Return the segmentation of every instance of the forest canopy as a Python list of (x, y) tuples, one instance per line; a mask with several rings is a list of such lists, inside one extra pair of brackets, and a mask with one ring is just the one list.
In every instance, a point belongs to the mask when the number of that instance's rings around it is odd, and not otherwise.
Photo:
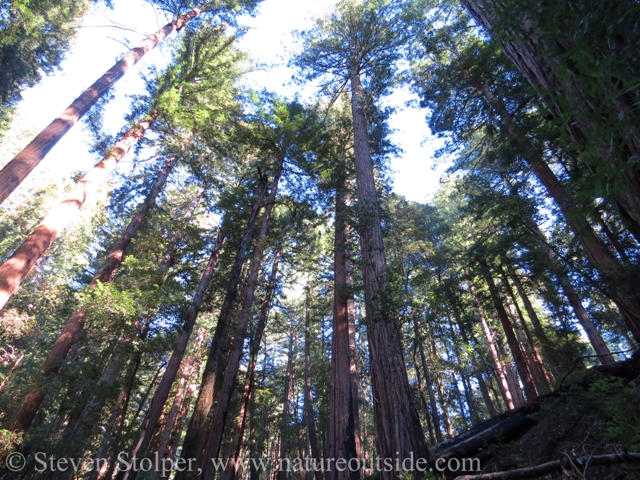
[[(135, 23), (111, 26), (138, 34), (138, 43), (128, 42), (117, 60), (41, 131), (18, 131), (22, 93), (59, 69), (85, 19), (94, 12), (126, 8), (121, 1), (0, 1), (0, 139), (3, 157), (0, 182), (0, 478), (35, 478), (121, 480), (138, 478), (288, 480), (555, 478), (637, 479), (639, 458), (640, 302), (640, 3), (634, 0), (605, 3), (594, 0), (340, 0), (295, 33), (282, 61), (292, 73), (291, 94), (283, 95), (245, 80), (268, 67), (242, 49), (247, 19), (258, 17), (272, 0), (145, 1), (158, 29), (139, 37)], [(403, 154), (391, 127), (392, 115), (407, 105), (389, 106), (390, 94), (410, 90), (432, 135), (443, 141), (425, 165), (447, 162), (448, 168), (428, 202), (411, 201), (395, 190), (390, 162)], [(53, 151), (75, 156), (64, 136), (80, 130), (94, 165), (70, 174), (65, 165), (43, 162)], [(144, 87), (124, 100), (127, 111), (113, 131), (109, 104), (118, 94), (119, 80), (138, 75)], [(150, 52), (161, 50), (165, 61), (149, 65)]]

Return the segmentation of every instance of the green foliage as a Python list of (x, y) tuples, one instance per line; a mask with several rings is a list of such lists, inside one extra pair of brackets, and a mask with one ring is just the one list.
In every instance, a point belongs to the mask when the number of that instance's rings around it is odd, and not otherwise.
[(42, 72), (50, 73), (59, 65), (75, 34), (77, 24), (91, 4), (90, 0), (3, 0), (0, 5), (0, 69), (3, 73), (0, 77), (0, 103), (4, 117), (7, 107), (19, 101), (21, 91), (39, 82)]

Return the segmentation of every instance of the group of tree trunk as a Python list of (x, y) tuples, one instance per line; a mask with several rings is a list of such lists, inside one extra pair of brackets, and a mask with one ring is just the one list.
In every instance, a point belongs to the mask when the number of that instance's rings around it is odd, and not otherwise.
[[(460, 4), (343, 0), (332, 13), (298, 36), (303, 49), (293, 61), (301, 78), (321, 81), (332, 97), (305, 105), (264, 92), (247, 95), (238, 85), (244, 60), (223, 25), (256, 6), (256, 1), (157, 3), (176, 18), (129, 52), (0, 170), (0, 200), (7, 209), (2, 230), (20, 233), (0, 254), (0, 305), (3, 326), (0, 395), (0, 460), (16, 449), (27, 459), (21, 477), (116, 479), (152, 478), (141, 468), (122, 468), (122, 459), (189, 459), (189, 468), (174, 472), (175, 478), (282, 480), (287, 478), (358, 479), (377, 471), (375, 459), (423, 461), (430, 468), (448, 440), (482, 422), (505, 412), (517, 412), (554, 390), (576, 369), (575, 358), (610, 367), (640, 342), (640, 292), (636, 283), (640, 245), (636, 66), (630, 45), (636, 37), (623, 29), (640, 22), (638, 2), (624, 0), (598, 21), (595, 0), (564, 0), (559, 7), (516, 0), (463, 0)], [(100, 161), (38, 221), (21, 218), (11, 194), (58, 142), (141, 57), (173, 32), (184, 30), (168, 69), (149, 82), (147, 95), (136, 99), (130, 123)], [(442, 152), (453, 156), (452, 172), (428, 205), (411, 202), (390, 192), (383, 162), (394, 150), (386, 123), (390, 112), (379, 103), (399, 79), (409, 83), (429, 112), (429, 127), (449, 139)], [(44, 450), (69, 461), (83, 456), (104, 459), (88, 471), (40, 472), (35, 453)], [(132, 149), (138, 158), (116, 181), (109, 176)], [(556, 471), (562, 464), (552, 462), (502, 479)], [(593, 450), (601, 464), (636, 459)], [(286, 470), (297, 460), (311, 460), (311, 472)], [(397, 67), (409, 61), (412, 75), (396, 76)], [(395, 467), (380, 474), (391, 480), (405, 475)], [(327, 459), (344, 460), (348, 468), (327, 465)], [(77, 220), (87, 209), (94, 218), (87, 224)], [(601, 79), (588, 78), (589, 69), (599, 69)], [(582, 24), (596, 21), (592, 37)], [(44, 180), (33, 198), (45, 196)], [(152, 151), (153, 168), (141, 157)], [(7, 463), (3, 475), (17, 475)], [(426, 474), (413, 468), (413, 479)]]

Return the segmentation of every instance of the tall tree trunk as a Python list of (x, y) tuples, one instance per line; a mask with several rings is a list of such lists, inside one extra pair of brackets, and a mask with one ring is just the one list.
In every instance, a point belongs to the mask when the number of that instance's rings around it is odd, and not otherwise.
[(106, 459), (98, 468), (94, 469), (91, 474), (90, 480), (104, 480), (111, 478), (110, 474), (113, 470), (115, 464), (115, 460), (119, 439), (119, 434), (124, 421), (135, 378), (142, 359), (142, 351), (136, 350), (129, 362), (123, 383), (121, 387), (110, 417), (104, 431), (103, 436), (96, 454), (95, 458)]
[[(8, 428), (13, 431), (24, 431), (28, 430), (47, 393), (49, 384), (48, 379), (57, 373), (70, 348), (77, 339), (84, 326), (85, 320), (85, 311), (77, 310), (68, 320), (63, 331), (53, 345), (50, 352), (41, 369), (41, 373), (29, 392), (24, 398), (8, 424)], [(100, 268), (91, 281), (89, 288), (95, 288), (99, 282), (104, 283), (109, 282), (114, 278), (121, 263), (126, 249), (144, 221), (157, 196), (163, 188), (170, 173), (176, 162), (177, 157), (170, 157), (155, 182), (145, 200), (139, 207), (129, 224), (114, 245)], [(103, 162), (109, 158), (108, 155)]]
[[(311, 361), (310, 356), (311, 346), (310, 320), (311, 310), (311, 288), (309, 280), (306, 287), (305, 314), (305, 352), (304, 381), (305, 385), (304, 390), (304, 409), (306, 420), (307, 433), (311, 451), (311, 458), (315, 460), (321, 459), (321, 455), (319, 450), (315, 422), (313, 406), (313, 397), (311, 375)], [(324, 480), (320, 470), (314, 470), (316, 480)]]
[[(482, 396), (491, 417), (497, 415), (497, 412), (490, 397), (485, 383), (481, 373), (477, 367), (470, 360), (471, 367), (479, 385)], [(458, 329), (463, 342), (466, 346), (471, 344), (469, 336), (467, 334), (458, 306), (457, 297), (451, 292), (450, 296), (452, 308)], [(480, 418), (477, 409), (474, 416), (475, 421), (479, 422)], [(472, 333), (473, 340), (477, 345), (477, 341)], [(470, 390), (470, 383), (466, 380), (469, 385), (469, 392)]]
[[(546, 238), (536, 223), (530, 218), (524, 218), (524, 223), (534, 234), (540, 246), (545, 253), (549, 261), (551, 271), (556, 274), (560, 286), (574, 312), (578, 321), (585, 332), (601, 363), (605, 365), (616, 363), (605, 342), (582, 303), (580, 298), (573, 287), (566, 273), (558, 263), (555, 252), (546, 242)], [(534, 322), (534, 327), (538, 334), (538, 328)], [(528, 306), (526, 311), (530, 312)]]
[[(277, 457), (278, 460), (286, 460), (289, 452), (289, 441), (288, 437), (289, 431), (290, 414), (294, 384), (295, 370), (295, 359), (298, 340), (297, 335), (294, 331), (294, 325), (292, 322), (289, 343), (289, 347), (285, 381), (282, 414), (280, 429), (279, 446)], [(276, 473), (279, 480), (287, 480), (286, 465), (284, 461), (283, 468)]]
[[(490, 273), (482, 276), (487, 283), (492, 300), (499, 319), (502, 326), (519, 375), (523, 383), (527, 401), (531, 401), (538, 396), (534, 383), (528, 368), (527, 363), (506, 310), (501, 299), (497, 287)], [(488, 271), (488, 266), (484, 259), (481, 263), (484, 269)]]
[[(239, 368), (245, 339), (255, 297), (255, 290), (263, 260), (263, 249), (267, 234), (270, 217), (276, 194), (278, 175), (274, 181), (265, 209), (260, 230), (249, 269), (246, 288), (244, 290), (242, 309), (234, 333), (230, 339), (231, 347), (226, 364), (223, 381), (218, 396), (218, 402), (213, 413), (211, 424), (206, 435), (202, 460), (203, 478), (208, 479), (213, 479), (215, 472), (207, 459), (218, 457), (228, 413), (228, 409), (233, 387)], [(273, 291), (275, 284), (281, 252), (277, 250), (275, 254), (272, 270), (267, 289)]]
[(538, 363), (537, 363), (534, 351), (524, 332), (524, 330), (520, 321), (521, 319), (509, 297), (505, 296), (505, 302), (506, 308), (514, 330), (524, 356), (527, 366), (536, 389), (540, 394), (547, 390), (548, 386)]
[(187, 360), (182, 362), (181, 366), (182, 374), (178, 384), (170, 410), (159, 441), (157, 451), (161, 458), (171, 458), (167, 453), (168, 447), (173, 435), (174, 428), (179, 417), (188, 394), (188, 382), (193, 377), (193, 373), (197, 370), (196, 359), (200, 357), (204, 348), (205, 340), (204, 331), (197, 336), (193, 354), (188, 357)]
[(640, 341), (640, 288), (625, 275), (625, 266), (619, 262), (592, 228), (586, 217), (543, 158), (542, 151), (536, 147), (523, 135), (519, 132), (517, 124), (504, 105), (485, 84), (480, 84), (479, 89), (500, 117), (506, 129), (516, 142), (524, 159), (559, 207), (567, 223), (578, 239), (583, 248), (588, 259), (599, 272), (607, 290), (617, 305), (636, 341)]
[(108, 177), (120, 161), (143, 136), (155, 119), (156, 115), (154, 114), (130, 129), (114, 146), (105, 157), (90, 170), (84, 176), (58, 206), (47, 215), (43, 219), (35, 229), (16, 251), (0, 267), (0, 310), (4, 307), (23, 280), (41, 258), (57, 237), (59, 233), (67, 227), (75, 217), (78, 211), (87, 201), (91, 201), (95, 196), (97, 189)]
[(490, 329), (481, 304), (476, 292), (475, 286), (470, 279), (469, 287), (476, 310), (480, 319), (483, 333), (493, 360), (495, 369), (498, 376), (500, 390), (507, 409), (514, 410), (516, 406), (512, 395), (498, 350), (496, 346), (494, 336)]
[[(351, 343), (350, 320), (350, 301), (352, 302), (349, 283), (347, 251), (348, 246), (346, 217), (346, 191), (344, 173), (344, 156), (341, 163), (335, 201), (334, 244), (334, 304), (332, 338), (330, 414), (329, 437), (330, 458), (343, 458), (347, 460), (358, 457), (357, 445), (360, 440), (356, 438), (357, 390), (353, 391), (354, 386), (352, 369), (354, 365), (354, 361)], [(360, 478), (360, 470), (341, 472), (335, 471), (336, 480), (355, 479)]]
[(417, 387), (421, 402), (426, 418), (429, 437), (429, 440), (432, 446), (438, 443), (433, 425), (431, 413), (431, 409), (427, 401), (422, 383), (422, 375), (421, 375), (417, 352), (418, 348), (417, 341), (414, 341), (413, 354), (414, 365), (415, 365)]
[[(232, 312), (236, 307), (241, 270), (251, 242), (251, 236), (248, 229), (240, 244), (230, 276), (224, 301), (220, 311), (204, 370), (195, 409), (192, 415), (183, 445), (181, 454), (196, 459), (196, 463), (200, 466), (205, 454), (205, 450), (208, 437), (206, 428), (206, 424), (214, 399), (215, 381), (219, 371), (225, 371), (225, 366), (222, 360), (223, 348), (228, 338)], [(274, 178), (269, 195), (267, 199), (259, 238), (266, 234), (261, 229), (268, 229), (268, 221), (275, 199), (284, 161), (284, 154), (274, 166)], [(268, 181), (266, 177), (261, 177), (259, 181), (266, 194)], [(253, 302), (253, 291), (246, 290), (251, 299), (243, 298), (243, 308), (247, 301)], [(253, 259), (250, 266), (251, 272), (255, 268), (259, 269), (260, 265), (254, 266)], [(185, 478), (188, 473), (180, 473), (177, 478)], [(256, 243), (256, 251), (263, 248)], [(250, 307), (246, 314), (250, 314)]]
[(508, 296), (515, 311), (516, 316), (525, 335), (532, 354), (534, 363), (537, 368), (537, 377), (541, 376), (543, 377), (536, 380), (537, 385), (543, 386), (545, 385), (551, 390), (553, 390), (552, 380), (537, 347), (536, 343), (526, 322), (523, 314), (519, 306), (515, 295), (506, 275), (503, 270), (502, 275), (502, 281), (505, 287)]
[[(500, 0), (461, 0), (463, 4), (475, 19), (492, 35), (498, 35), (503, 51), (521, 73), (538, 92), (549, 109), (550, 114), (565, 125), (570, 140), (581, 149), (593, 149), (607, 164), (616, 165), (621, 170), (620, 177), (627, 185), (627, 189), (609, 185), (608, 190), (630, 232), (640, 241), (640, 180), (629, 159), (640, 153), (640, 142), (637, 131), (629, 131), (622, 123), (614, 126), (622, 148), (615, 148), (609, 140), (603, 142), (597, 132), (598, 126), (594, 116), (606, 117), (605, 110), (610, 110), (615, 117), (608, 119), (614, 123), (627, 116), (628, 108), (621, 99), (623, 90), (612, 90), (604, 95), (598, 92), (599, 97), (609, 97), (606, 107), (596, 106), (590, 93), (584, 90), (581, 79), (573, 73), (563, 76), (562, 57), (569, 58), (566, 51), (567, 39), (554, 37), (552, 43), (542, 37), (541, 32), (537, 31), (531, 18), (526, 18), (526, 10), (522, 10), (519, 25), (499, 18), (499, 12), (505, 7)], [(586, 154), (581, 157), (589, 169), (596, 171), (598, 167)], [(634, 310), (636, 320), (640, 322), (640, 311)], [(622, 82), (612, 77), (612, 84)], [(603, 39), (600, 47), (609, 42)]]
[[(353, 118), (356, 180), (358, 200), (359, 226), (368, 338), (371, 363), (371, 380), (373, 393), (377, 435), (376, 439), (378, 454), (384, 458), (408, 459), (412, 451), (414, 458), (429, 458), (428, 448), (418, 413), (413, 402), (403, 351), (401, 333), (397, 327), (397, 314), (393, 311), (380, 218), (366, 119), (364, 109), (365, 97), (358, 70), (354, 62), (350, 72), (352, 114)], [(397, 476), (394, 471), (388, 476), (394, 480)]]
[(552, 345), (532, 304), (513, 266), (507, 265), (509, 277), (513, 282), (533, 327), (534, 333), (542, 347), (545, 357), (552, 367), (556, 367), (560, 364), (555, 350)]
[[(223, 480), (233, 480), (235, 477), (238, 459), (239, 459), (242, 439), (246, 425), (247, 417), (253, 397), (253, 388), (255, 381), (255, 371), (257, 362), (257, 358), (267, 321), (276, 284), (277, 264), (274, 260), (270, 279), (268, 283), (264, 299), (262, 304), (254, 334), (250, 344), (250, 358), (241, 399), (238, 417), (232, 438), (232, 445), (235, 446), (234, 455), (235, 462), (226, 469)], [(251, 441), (255, 447), (255, 432)], [(257, 458), (257, 456), (252, 453), (250, 458)], [(279, 259), (279, 252), (276, 257)], [(251, 420), (254, 421), (252, 416)]]
[[(176, 345), (169, 360), (166, 370), (156, 391), (140, 428), (140, 434), (131, 452), (130, 458), (136, 457), (142, 458), (145, 454), (171, 389), (180, 367), (205, 295), (218, 262), (219, 255), (226, 236), (226, 226), (222, 224), (218, 233), (215, 244), (191, 303), (184, 322), (181, 333), (177, 340)], [(137, 471), (130, 470), (123, 473), (123, 479), (131, 479), (136, 477)]]
[(126, 54), (101, 77), (88, 88), (75, 100), (0, 171), (0, 203), (2, 203), (40, 162), (57, 143), (98, 101), (103, 95), (109, 91), (122, 76), (146, 54), (173, 32), (180, 29), (200, 13), (201, 9), (196, 8), (166, 25), (161, 29), (145, 39), (138, 47), (132, 49)]
[[(440, 403), (441, 407), (444, 425), (446, 434), (448, 438), (453, 438), (453, 431), (451, 422), (450, 417), (448, 411), (448, 407), (447, 400), (445, 396), (441, 378), (438, 372), (434, 373), (435, 383), (437, 387), (438, 399)], [(438, 354), (435, 342), (432, 337), (430, 341), (432, 350), (433, 357), (437, 358)]]
[(436, 438), (438, 443), (443, 442), (442, 430), (440, 418), (438, 413), (435, 394), (433, 388), (433, 379), (427, 364), (424, 348), (424, 338), (423, 338), (416, 318), (412, 315), (412, 320), (415, 336), (415, 341), (418, 347), (422, 369), (424, 373), (429, 399), (432, 420)]

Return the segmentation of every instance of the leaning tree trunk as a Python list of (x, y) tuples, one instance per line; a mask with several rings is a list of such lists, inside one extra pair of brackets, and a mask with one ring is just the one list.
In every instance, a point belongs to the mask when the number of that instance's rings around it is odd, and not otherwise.
[[(294, 330), (295, 326), (292, 322), (289, 343), (289, 348), (286, 372), (281, 423), (280, 428), (280, 442), (277, 459), (285, 461), (289, 450), (289, 440), (287, 437), (289, 430), (290, 415), (295, 375), (295, 359), (298, 340), (297, 334)], [(277, 471), (277, 480), (287, 480), (287, 473), (285, 468)]]
[(203, 331), (197, 338), (194, 353), (187, 358), (181, 365), (182, 374), (175, 393), (171, 408), (161, 434), (158, 446), (157, 451), (161, 458), (172, 458), (166, 455), (170, 441), (171, 441), (174, 428), (182, 410), (184, 403), (188, 396), (189, 380), (193, 377), (193, 373), (197, 370), (196, 359), (200, 357), (204, 348), (205, 336)]
[[(518, 18), (500, 19), (500, 12), (506, 6), (502, 0), (462, 0), (462, 4), (481, 25), (501, 42), (502, 50), (545, 102), (551, 116), (565, 125), (569, 139), (583, 151), (591, 150), (606, 164), (617, 165), (621, 178), (627, 185), (627, 190), (609, 184), (608, 190), (630, 232), (640, 242), (640, 178), (630, 159), (640, 154), (640, 139), (636, 125), (631, 130), (621, 122), (627, 120), (637, 100), (632, 92), (633, 87), (614, 75), (610, 75), (611, 90), (603, 94), (599, 89), (596, 96), (585, 89), (584, 80), (569, 62), (576, 62), (575, 56), (567, 56), (571, 38), (561, 38), (566, 32), (558, 32), (551, 42), (543, 38), (536, 21), (546, 18), (539, 12), (517, 11)], [(614, 44), (625, 34), (612, 25), (607, 34), (617, 36), (616, 40), (594, 38), (604, 57), (599, 60), (604, 63), (616, 56)], [(598, 122), (593, 120), (598, 116), (612, 124), (619, 141), (602, 140), (602, 136), (598, 134)], [(598, 170), (598, 164), (590, 158), (593, 154), (580, 156), (586, 166), (592, 171)], [(636, 9), (636, 2), (630, 0), (625, 7), (619, 0), (621, 8)], [(565, 23), (562, 28), (573, 33), (572, 28)], [(530, 2), (534, 6), (541, 7), (540, 2)]]
[[(241, 444), (245, 429), (250, 405), (253, 399), (253, 388), (255, 377), (255, 370), (257, 362), (257, 358), (268, 317), (276, 284), (277, 264), (274, 262), (270, 278), (267, 287), (264, 299), (260, 311), (258, 320), (253, 337), (250, 344), (249, 353), (250, 358), (242, 393), (238, 417), (232, 438), (232, 444), (234, 447), (234, 463), (228, 466), (224, 475), (223, 480), (234, 480), (238, 461), (240, 454)], [(279, 251), (276, 257), (279, 258)]]
[[(164, 374), (157, 388), (145, 417), (140, 428), (139, 436), (132, 450), (130, 458), (137, 457), (142, 458), (146, 452), (159, 419), (162, 413), (166, 401), (170, 393), (171, 387), (177, 375), (186, 350), (205, 295), (218, 262), (219, 255), (226, 236), (226, 227), (223, 223), (220, 228), (211, 254), (193, 298), (179, 337), (168, 363)], [(132, 469), (125, 472), (123, 479), (134, 479), (137, 472)]]
[(0, 171), (0, 205), (11, 194), (57, 143), (98, 101), (103, 95), (109, 91), (122, 76), (146, 54), (173, 32), (180, 29), (200, 13), (201, 9), (197, 8), (171, 22), (144, 40), (141, 45), (132, 49), (125, 55), (101, 77), (75, 100)]
[[(282, 160), (277, 169), (266, 204), (254, 250), (254, 254), (249, 266), (243, 297), (240, 315), (235, 328), (235, 334), (230, 338), (231, 348), (227, 358), (225, 371), (222, 385), (217, 395), (218, 399), (208, 431), (203, 432), (203, 455), (201, 461), (204, 479), (212, 479), (215, 475), (212, 464), (205, 460), (218, 456), (227, 417), (230, 398), (239, 367), (250, 318), (255, 297), (255, 290), (262, 265), (264, 244), (266, 240), (272, 211), (275, 201), (282, 165)], [(280, 251), (277, 250), (271, 275), (270, 282), (275, 282), (280, 256)]]
[[(251, 213), (247, 222), (247, 226), (241, 239), (229, 277), (225, 298), (219, 313), (218, 319), (209, 350), (195, 407), (190, 419), (185, 438), (182, 447), (181, 455), (185, 458), (201, 458), (199, 448), (207, 417), (213, 402), (213, 396), (216, 376), (224, 342), (227, 338), (231, 315), (236, 303), (241, 272), (250, 246), (258, 214), (265, 196), (267, 187), (267, 179), (260, 175), (255, 194)], [(177, 479), (187, 478), (188, 472), (177, 472)]]
[(489, 326), (481, 304), (476, 291), (475, 286), (471, 280), (469, 280), (469, 287), (475, 307), (481, 322), (482, 331), (488, 346), (498, 378), (499, 387), (507, 410), (514, 410), (516, 407), (514, 400), (500, 356), (495, 342), (494, 335)]
[[(356, 434), (356, 417), (359, 413), (354, 407), (354, 395), (357, 403), (357, 390), (353, 391), (352, 367), (353, 361), (350, 343), (350, 326), (349, 311), (350, 289), (348, 283), (347, 243), (346, 204), (346, 195), (344, 181), (344, 158), (341, 163), (339, 184), (336, 188), (334, 234), (334, 307), (332, 337), (330, 414), (329, 438), (330, 458), (343, 458), (348, 461), (352, 458), (358, 458)], [(353, 479), (361, 478), (359, 470), (336, 471), (336, 480)], [(314, 458), (319, 458), (311, 448)]]
[(433, 427), (437, 443), (441, 443), (443, 440), (441, 423), (437, 408), (435, 393), (433, 389), (433, 381), (427, 363), (424, 348), (424, 341), (416, 318), (412, 315), (412, 320), (415, 336), (414, 340), (418, 347), (422, 368), (424, 375), (428, 393), (430, 406), (430, 410)]
[(155, 119), (156, 115), (154, 114), (129, 130), (114, 146), (105, 157), (88, 172), (58, 206), (45, 217), (31, 234), (4, 264), (0, 268), (0, 310), (4, 307), (13, 294), (33, 267), (51, 245), (61, 231), (65, 229), (75, 217), (78, 211), (87, 201), (91, 201), (95, 195), (98, 187), (106, 180), (118, 163), (129, 151), (133, 145), (139, 141)]
[[(311, 299), (311, 289), (310, 282), (308, 282), (306, 288), (305, 315), (305, 320), (304, 375), (304, 409), (309, 443), (311, 450), (311, 458), (317, 460), (321, 458), (319, 449), (314, 417), (311, 372), (310, 347), (311, 342), (310, 321)], [(315, 469), (314, 473), (316, 480), (322, 480), (323, 478), (321, 471)]]
[[(414, 458), (429, 458), (428, 448), (417, 410), (413, 402), (403, 351), (401, 333), (398, 327), (397, 316), (393, 309), (382, 232), (366, 119), (364, 109), (365, 97), (358, 69), (354, 64), (350, 72), (352, 114), (353, 118), (356, 180), (358, 201), (360, 245), (363, 264), (362, 269), (364, 285), (367, 330), (371, 363), (371, 378), (377, 434), (376, 440), (378, 453), (382, 458), (409, 458), (412, 451)], [(396, 472), (390, 472), (389, 479), (397, 478)]]
[(588, 259), (600, 274), (606, 289), (617, 305), (636, 341), (640, 341), (640, 288), (626, 275), (625, 268), (609, 250), (605, 244), (594, 231), (583, 213), (543, 158), (542, 151), (533, 145), (524, 135), (519, 132), (517, 124), (504, 105), (484, 83), (477, 87), (500, 117), (507, 131), (517, 144), (524, 159), (559, 207), (567, 223), (578, 239), (584, 250)]
[(115, 404), (113, 408), (108, 422), (104, 429), (104, 433), (97, 451), (95, 458), (105, 459), (98, 468), (94, 469), (91, 474), (90, 480), (104, 480), (111, 478), (110, 474), (113, 470), (115, 463), (115, 459), (119, 440), (120, 430), (124, 422), (135, 378), (142, 359), (142, 351), (136, 350), (129, 362), (123, 383), (121, 387)]
[[(578, 321), (585, 332), (601, 363), (607, 365), (616, 363), (607, 345), (584, 307), (580, 298), (573, 287), (567, 275), (556, 259), (556, 254), (553, 250), (547, 243), (544, 235), (536, 223), (530, 218), (525, 218), (524, 223), (533, 233), (540, 246), (543, 250), (549, 261), (550, 270), (556, 275), (561, 288), (574, 312)], [(539, 321), (533, 325), (538, 336), (542, 332), (542, 328)], [(528, 312), (532, 311), (534, 316), (536, 315), (529, 302)], [(519, 292), (522, 287), (517, 280), (516, 282)]]
[[(499, 319), (502, 326), (518, 372), (523, 384), (527, 401), (531, 401), (538, 396), (535, 386), (530, 373), (523, 353), (508, 315), (501, 299), (496, 285), (491, 275), (486, 273), (483, 277), (487, 283), (492, 300)], [(488, 266), (486, 262), (482, 262), (484, 268), (488, 270)]]
[[(57, 373), (70, 348), (77, 339), (84, 326), (85, 320), (85, 311), (77, 310), (68, 320), (63, 331), (56, 340), (50, 352), (41, 369), (42, 372), (14, 414), (7, 427), (13, 431), (23, 431), (28, 430), (48, 390), (49, 378)], [(177, 157), (170, 157), (157, 178), (145, 201), (141, 204), (131, 221), (110, 251), (107, 257), (91, 282), (88, 288), (94, 288), (100, 283), (110, 282), (115, 276), (123, 260), (126, 249), (144, 221), (157, 196), (163, 188), (170, 173), (176, 162)]]

